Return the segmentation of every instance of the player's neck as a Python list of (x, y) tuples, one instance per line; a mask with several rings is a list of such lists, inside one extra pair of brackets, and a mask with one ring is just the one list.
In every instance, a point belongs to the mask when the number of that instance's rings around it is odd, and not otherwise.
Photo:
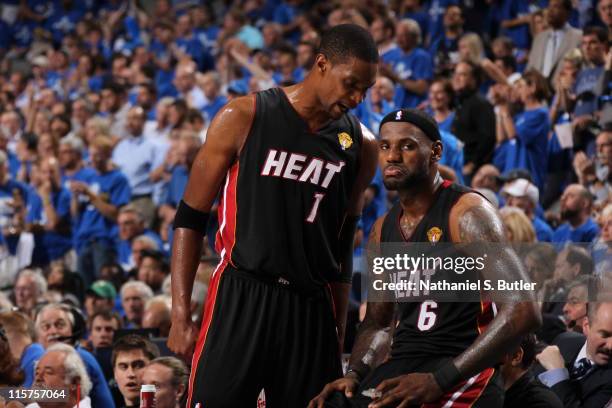
[(402, 190), (399, 193), (400, 202), (404, 214), (411, 216), (417, 217), (425, 214), (431, 206), (435, 198), (435, 194), (443, 181), (439, 173), (436, 173), (432, 181), (430, 178), (423, 182)]
[(313, 131), (320, 129), (332, 120), (329, 114), (321, 105), (315, 94), (310, 89), (314, 86), (309, 83), (308, 77), (304, 82), (283, 89), (290, 103), (302, 119), (307, 123), (309, 128)]

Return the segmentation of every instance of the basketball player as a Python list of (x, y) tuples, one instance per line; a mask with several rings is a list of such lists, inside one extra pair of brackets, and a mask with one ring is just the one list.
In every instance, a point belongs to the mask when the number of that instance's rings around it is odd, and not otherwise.
[[(504, 353), (514, 348), (524, 335), (539, 325), (540, 318), (536, 304), (532, 302), (505, 304), (494, 318), (492, 303), (447, 303), (428, 300), (421, 302), (398, 302), (399, 314), (389, 360), (375, 369), (375, 359), (366, 357), (380, 354), (377, 349), (389, 345), (375, 339), (392, 324), (395, 302), (370, 302), (350, 359), (346, 376), (327, 385), (311, 403), (309, 407), (372, 407), (395, 406), (404, 407), (426, 403), (423, 407), (501, 407), (503, 403), (503, 389), (497, 381), (499, 377), (493, 367), (500, 362)], [(389, 212), (375, 223), (370, 237), (376, 245), (389, 242), (445, 242), (449, 243), (486, 242), (503, 243), (504, 228), (496, 212), (486, 199), (466, 188), (440, 179), (437, 166), (443, 150), (435, 120), (420, 111), (408, 109), (391, 112), (382, 120), (378, 156), (386, 188), (398, 191), (400, 200)], [(492, 270), (486, 268), (481, 272), (485, 279), (503, 278), (510, 281), (520, 280), (525, 275), (515, 254), (497, 246)]]
[[(351, 275), (352, 244), (357, 221), (363, 205), (363, 194), (376, 169), (377, 146), (375, 140), (348, 111), (358, 105), (375, 81), (378, 59), (377, 48), (367, 30), (355, 25), (339, 25), (324, 35), (313, 67), (303, 82), (286, 88), (277, 88), (233, 100), (219, 112), (209, 128), (207, 141), (198, 154), (174, 222), (175, 234), (172, 258), (172, 276), (173, 322), (167, 345), (175, 352), (193, 358), (187, 407), (240, 407), (254, 405), (261, 388), (265, 390), (267, 407), (305, 406), (326, 383), (341, 375), (340, 358)], [(209, 210), (223, 181), (223, 196), (219, 209), (219, 228), (216, 244), (221, 260), (210, 281), (201, 330), (194, 350), (197, 329), (190, 320), (190, 294), (199, 258)]]

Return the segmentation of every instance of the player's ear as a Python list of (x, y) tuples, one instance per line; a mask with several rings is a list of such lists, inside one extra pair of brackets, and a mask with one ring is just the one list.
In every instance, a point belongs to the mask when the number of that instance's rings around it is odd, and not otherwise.
[(439, 162), (441, 159), (443, 149), (443, 145), (440, 141), (436, 141), (434, 142), (433, 142), (431, 147), (432, 151), (431, 160), (433, 162)]
[(512, 357), (511, 365), (515, 367), (521, 365), (524, 353), (524, 352), (521, 346), (516, 351)]
[(325, 71), (329, 69), (330, 63), (329, 59), (324, 55), (324, 54), (320, 53), (316, 55), (315, 60), (315, 66), (320, 73), (324, 73)]

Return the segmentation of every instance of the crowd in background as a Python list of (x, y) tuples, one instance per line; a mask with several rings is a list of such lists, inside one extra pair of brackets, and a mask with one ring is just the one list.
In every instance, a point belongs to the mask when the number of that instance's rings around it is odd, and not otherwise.
[[(0, 7), (0, 327), (0, 383), (29, 385), (49, 380), (38, 366), (63, 364), (95, 406), (136, 406), (143, 375), (159, 386), (164, 406), (173, 407), (185, 388), (188, 368), (164, 347), (170, 324), (169, 254), (172, 243), (172, 222), (192, 165), (214, 115), (232, 98), (301, 81), (312, 67), (322, 31), (337, 24), (352, 23), (368, 28), (379, 47), (381, 60), (376, 82), (353, 113), (376, 135), (382, 116), (399, 107), (424, 109), (439, 123), (444, 149), (440, 169), (443, 177), (473, 187), (499, 208), (510, 242), (535, 244), (524, 258), (533, 279), (543, 284), (539, 294), (543, 312), (552, 317), (556, 329), (540, 333), (539, 339), (551, 342), (558, 331), (581, 330), (586, 300), (569, 302), (570, 295), (612, 269), (612, 51), (612, 0), (298, 0), (136, 1), (6, 0)], [(374, 221), (388, 210), (396, 197), (385, 189), (379, 172), (366, 192), (366, 205), (355, 239), (355, 259), (360, 260)], [(217, 226), (215, 215), (209, 223), (205, 249), (193, 293), (193, 318), (200, 321), (209, 277), (216, 258), (214, 243)], [(358, 306), (366, 301), (358, 285), (364, 262), (355, 262), (355, 288), (351, 296), (353, 327), (358, 323)], [(79, 344), (77, 348), (61, 347), (61, 343)], [(3, 370), (14, 365), (23, 371)]]

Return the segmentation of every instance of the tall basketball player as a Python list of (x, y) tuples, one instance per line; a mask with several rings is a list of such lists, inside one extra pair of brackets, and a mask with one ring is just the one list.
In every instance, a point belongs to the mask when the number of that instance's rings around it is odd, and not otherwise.
[[(494, 408), (503, 406), (503, 392), (495, 366), (499, 364), (504, 353), (518, 345), (523, 335), (537, 327), (540, 319), (537, 306), (528, 295), (523, 302), (503, 304), (499, 313), (494, 317), (494, 305), (489, 302), (440, 302), (433, 299), (419, 302), (401, 302), (389, 360), (377, 367), (374, 359), (364, 358), (371, 348), (385, 347), (385, 343), (374, 341), (378, 333), (392, 325), (394, 302), (369, 302), (364, 320), (354, 346), (346, 376), (327, 385), (309, 407), (405, 407), (422, 404), (425, 408), (444, 407), (469, 407)], [(467, 188), (442, 180), (436, 167), (442, 152), (439, 130), (434, 119), (419, 110), (405, 109), (392, 112), (383, 118), (380, 128), (379, 160), (386, 188), (398, 191), (400, 200), (389, 212), (375, 223), (369, 240), (376, 245), (387, 243), (465, 243), (476, 242), (485, 247), (490, 243), (495, 243), (495, 261), (482, 271), (484, 279), (527, 280), (519, 260), (510, 247), (504, 249), (504, 228), (495, 210), (485, 198)], [(437, 279), (452, 281), (455, 271), (436, 270), (433, 276)]]
[[(339, 25), (324, 34), (313, 68), (303, 82), (290, 87), (272, 89), (231, 101), (217, 114), (208, 131), (207, 141), (198, 154), (182, 201), (177, 211), (172, 259), (172, 277), (173, 321), (168, 344), (173, 351), (185, 355), (193, 353), (188, 402), (190, 408), (199, 404), (208, 408), (253, 406), (260, 390), (265, 389), (267, 407), (304, 407), (323, 385), (341, 374), (339, 353), (344, 331), (351, 272), (352, 243), (357, 221), (363, 206), (363, 193), (375, 173), (377, 148), (375, 140), (348, 111), (358, 105), (375, 81), (378, 59), (377, 48), (367, 30), (355, 25)], [(198, 329), (191, 323), (189, 308), (191, 291), (209, 211), (220, 187), (222, 192), (219, 214), (220, 226), (215, 245), (222, 258), (210, 281), (202, 326), (194, 349)]]

